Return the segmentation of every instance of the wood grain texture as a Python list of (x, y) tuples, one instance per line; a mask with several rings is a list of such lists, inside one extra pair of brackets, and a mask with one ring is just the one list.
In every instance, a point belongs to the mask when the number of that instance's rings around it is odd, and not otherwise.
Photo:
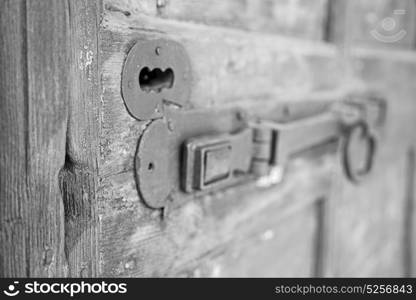
[(416, 45), (416, 3), (411, 0), (354, 0), (350, 1), (336, 0), (329, 1), (330, 11), (327, 35), (328, 40), (342, 46), (347, 47), (350, 45), (388, 48), (393, 49), (414, 49)]
[(69, 91), (69, 20), (67, 3), (62, 1), (35, 1), (2, 1), (0, 5), (0, 66), (1, 132), (0, 155), (0, 225), (0, 245), (1, 249), (0, 266), (0, 276), (25, 277), (48, 277), (65, 275), (63, 205), (58, 183), (58, 173), (64, 163)]
[(60, 182), (63, 195), (65, 214), (65, 251), (68, 262), (68, 275), (72, 277), (94, 277), (98, 275), (99, 262), (97, 241), (98, 231), (97, 198), (96, 194), (98, 183), (98, 169), (100, 122), (99, 111), (100, 107), (99, 62), (99, 39), (98, 32), (100, 8), (100, 1), (91, 1), (78, 0), (69, 2), (70, 25), (71, 39), (71, 82), (68, 125), (65, 166), (60, 175)]
[(327, 0), (316, 0), (312, 1), (304, 0), (285, 0), (281, 1), (265, 0), (230, 0), (226, 1), (218, 0), (211, 1), (195, 0), (150, 0), (140, 1), (106, 0), (105, 3), (106, 9), (123, 14), (128, 17), (142, 14), (148, 16), (177, 20), (185, 22), (202, 24), (240, 29), (247, 31), (264, 32), (285, 35), (314, 40), (322, 40), (324, 37), (327, 7)]

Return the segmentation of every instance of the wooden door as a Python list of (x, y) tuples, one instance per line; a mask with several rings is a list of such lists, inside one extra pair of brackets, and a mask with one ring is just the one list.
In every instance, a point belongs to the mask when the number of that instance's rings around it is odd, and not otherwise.
[[(3, 0), (0, 5), (0, 93), (1, 97), (0, 190), (0, 276), (39, 277), (112, 277), (173, 276), (185, 277), (410, 276), (415, 274), (415, 139), (416, 94), (415, 1), (381, 0), (308, 0), (262, 1), (110, 0), (29, 0)], [(255, 181), (196, 197), (168, 213), (146, 206), (137, 189), (134, 165), (137, 144), (150, 121), (138, 121), (129, 114), (121, 96), (121, 74), (127, 54), (135, 42), (160, 38), (177, 41), (185, 48), (192, 67), (190, 106), (193, 110), (222, 109), (238, 107), (260, 115), (282, 103), (337, 101), (349, 94), (369, 89), (377, 90), (387, 101), (387, 118), (372, 172), (361, 185), (350, 184), (342, 172), (339, 153), (329, 146), (290, 161), (282, 182), (265, 187)]]

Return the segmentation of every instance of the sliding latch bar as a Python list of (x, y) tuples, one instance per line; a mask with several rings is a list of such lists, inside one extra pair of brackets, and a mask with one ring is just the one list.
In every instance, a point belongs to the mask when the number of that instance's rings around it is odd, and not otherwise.
[[(294, 121), (282, 123), (265, 120), (259, 120), (248, 123), (248, 128), (233, 134), (224, 134), (217, 136), (204, 136), (191, 139), (185, 142), (184, 161), (186, 166), (183, 173), (185, 191), (204, 190), (224, 184), (235, 176), (248, 173), (256, 177), (266, 176), (274, 166), (284, 166), (291, 157), (311, 148), (332, 141), (341, 140), (343, 162), (345, 174), (351, 181), (356, 182), (371, 171), (376, 144), (376, 139), (368, 124), (374, 124), (373, 120), (369, 120), (367, 108), (362, 105), (344, 103), (343, 105), (317, 115)], [(358, 152), (353, 150), (361, 148)]]
[[(156, 208), (165, 206), (168, 199), (177, 198), (183, 200), (188, 194), (201, 193), (218, 189), (266, 176), (277, 166), (284, 167), (290, 158), (314, 147), (330, 142), (339, 142), (343, 166), (347, 178), (356, 183), (372, 170), (377, 141), (378, 128), (384, 123), (386, 107), (384, 101), (378, 98), (366, 98), (366, 101), (350, 100), (329, 105), (313, 115), (302, 116), (279, 122), (282, 118), (259, 119), (253, 116), (241, 118), (241, 111), (232, 110), (218, 111), (195, 111), (191, 112), (173, 111), (161, 119), (152, 121), (141, 137), (136, 156), (136, 175), (139, 192), (149, 206)], [(306, 103), (306, 108), (312, 108), (313, 104)]]

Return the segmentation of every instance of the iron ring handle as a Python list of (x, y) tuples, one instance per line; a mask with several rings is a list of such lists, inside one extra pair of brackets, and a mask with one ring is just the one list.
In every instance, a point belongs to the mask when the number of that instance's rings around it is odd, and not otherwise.
[[(342, 160), (345, 174), (350, 181), (354, 183), (360, 183), (366, 175), (370, 173), (373, 167), (374, 157), (376, 152), (377, 144), (376, 138), (370, 131), (368, 127), (367, 123), (362, 121), (349, 126), (345, 133), (345, 137), (344, 142), (342, 148)], [(357, 162), (352, 154), (352, 148), (356, 142), (361, 143), (360, 147), (366, 147), (365, 151), (364, 164), (358, 163)], [(359, 135), (357, 140), (357, 129)]]

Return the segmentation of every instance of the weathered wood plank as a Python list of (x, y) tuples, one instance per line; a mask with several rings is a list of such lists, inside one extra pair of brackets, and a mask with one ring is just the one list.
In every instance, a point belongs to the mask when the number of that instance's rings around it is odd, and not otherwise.
[(38, 1), (2, 1), (0, 5), (0, 66), (1, 131), (0, 154), (0, 227), (0, 245), (1, 249), (0, 266), (0, 276), (23, 277), (27, 276), (36, 277), (65, 276), (63, 206), (58, 184), (58, 174), (64, 163), (69, 91), (69, 51), (68, 10), (67, 3), (63, 1)]
[(315, 40), (322, 40), (324, 36), (327, 8), (327, 0), (288, 0), (282, 1), (260, 0), (229, 0), (225, 1), (219, 0), (208, 1), (198, 0), (151, 0), (139, 1), (105, 0), (105, 9), (125, 15), (127, 17), (134, 17), (140, 14), (150, 16), (196, 23), (242, 29), (250, 31), (274, 33)]
[[(25, 69), (25, 49), (23, 39), (17, 39), (25, 29), (25, 12), (24, 2), (3, 1), (1, 5), (0, 14), (1, 30), (0, 39), (0, 59), (2, 67), (0, 72), (1, 128), (0, 158), (1, 157), (0, 188), (1, 243), (1, 252), (0, 267), (1, 277), (10, 276), (23, 276), (27, 274), (26, 240), (27, 220), (23, 217), (27, 210), (23, 210), (18, 206), (26, 204), (25, 182), (18, 178), (25, 173), (25, 166), (26, 150), (20, 146), (25, 144), (25, 120), (24, 111), (26, 106), (25, 99), (25, 91), (20, 85), (25, 83), (26, 74)], [(7, 170), (14, 170), (12, 176), (5, 176)]]
[(329, 2), (330, 8), (330, 12), (328, 28), (328, 40), (336, 43), (342, 46), (355, 45), (401, 49), (414, 49), (416, 45), (416, 3), (411, 0), (354, 0), (350, 1), (338, 0), (333, 0)]
[(99, 264), (97, 239), (98, 231), (98, 220), (96, 198), (96, 192), (98, 184), (98, 169), (100, 121), (99, 111), (100, 105), (99, 66), (99, 42), (98, 37), (99, 15), (101, 10), (99, 1), (76, 0), (69, 2), (71, 41), (71, 83), (67, 140), (65, 167), (61, 173), (60, 180), (64, 203), (65, 213), (65, 250), (68, 262), (68, 274), (72, 277), (93, 277), (98, 275)]

